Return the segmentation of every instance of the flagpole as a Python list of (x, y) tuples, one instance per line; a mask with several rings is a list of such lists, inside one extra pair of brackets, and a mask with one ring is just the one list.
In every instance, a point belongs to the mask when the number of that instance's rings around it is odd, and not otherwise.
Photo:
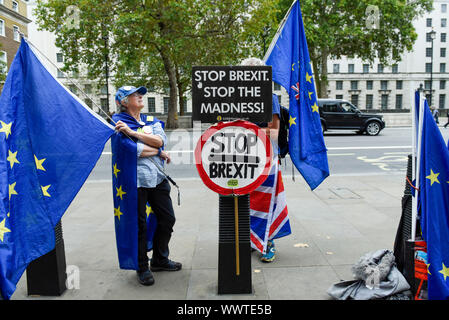
[[(412, 118), (412, 177), (411, 182), (415, 181), (416, 175), (416, 151), (417, 153), (416, 146), (416, 138), (417, 134), (416, 129), (416, 102), (412, 104), (412, 108), (411, 112)], [(417, 198), (418, 196), (416, 188), (415, 191), (413, 198), (412, 196), (412, 230), (417, 225), (413, 221), (415, 221), (417, 216)], [(412, 231), (411, 238), (414, 242), (415, 238), (415, 233)], [(422, 92), (418, 91), (419, 95), (419, 100), (421, 97), (421, 93)]]
[(411, 240), (415, 242), (416, 234), (417, 212), (417, 201), (419, 193), (420, 179), (421, 152), (422, 152), (421, 148), (422, 136), (423, 126), (424, 104), (424, 99), (421, 91), (419, 97), (419, 108), (418, 131), (418, 143), (417, 148), (416, 171), (416, 181), (415, 198), (416, 206), (414, 211), (412, 211), (412, 236)]

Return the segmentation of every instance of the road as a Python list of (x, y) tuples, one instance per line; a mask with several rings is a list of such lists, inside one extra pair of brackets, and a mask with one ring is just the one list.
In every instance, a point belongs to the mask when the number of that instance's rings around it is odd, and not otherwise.
[[(401, 127), (384, 129), (378, 136), (357, 135), (350, 131), (337, 131), (325, 133), (324, 137), (326, 146), (328, 150), (328, 158), (331, 175), (338, 176), (406, 174), (407, 156), (411, 153), (412, 147), (411, 128)], [(202, 131), (175, 130), (167, 133), (167, 150), (171, 153), (172, 163), (166, 166), (166, 171), (174, 180), (199, 178), (194, 162), (193, 151)], [(110, 143), (108, 142), (100, 159), (91, 174), (88, 181), (102, 181), (111, 179), (111, 152)], [(282, 164), (283, 177), (292, 177), (292, 166), (291, 161), (288, 156)], [(446, 143), (449, 137), (449, 129), (440, 128)], [(300, 175), (295, 169), (294, 176)]]

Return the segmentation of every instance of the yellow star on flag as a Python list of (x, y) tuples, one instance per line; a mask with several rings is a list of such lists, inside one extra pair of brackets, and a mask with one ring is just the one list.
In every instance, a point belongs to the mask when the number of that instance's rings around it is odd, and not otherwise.
[(296, 118), (293, 118), (291, 115), (290, 117), (290, 121), (289, 119), (290, 128), (292, 125), (296, 125), (296, 121), (295, 123)]
[(42, 164), (43, 164), (43, 162), (47, 159), (45, 158), (39, 160), (36, 156), (35, 154), (34, 157), (37, 169), (39, 170), (46, 171)]
[(12, 195), (18, 195), (18, 194), (15, 190), (16, 182), (13, 182), (15, 183), (9, 185), (9, 200), (10, 200)]
[(9, 154), (7, 158), (7, 161), (11, 162), (10, 163), (10, 165), (11, 169), (12, 169), (15, 163), (20, 163), (17, 159), (17, 155), (18, 151), (17, 151), (14, 153), (13, 153), (9, 150), (8, 149), (8, 154)]
[(440, 184), (439, 179), (438, 181), (438, 177), (440, 173), (434, 173), (432, 169), (431, 170), (431, 174), (428, 176), (425, 177), (431, 181), (431, 187), (435, 181), (436, 182)]
[(146, 211), (147, 219), (152, 212), (153, 214), (153, 211), (151, 207), (151, 206), (146, 205)]
[(7, 124), (4, 122), (0, 120), (0, 123), (2, 127), (0, 128), (0, 132), (4, 132), (6, 135), (6, 139), (8, 139), (8, 137), (11, 133), (11, 130), (12, 122), (8, 124)]
[(292, 66), (292, 71), (294, 71), (294, 67), (295, 63), (293, 63)]
[(121, 172), (120, 171), (117, 167), (117, 164), (114, 164), (113, 169), (113, 173), (117, 179), (117, 173)]
[(429, 274), (431, 275), (430, 270), (429, 271), (430, 267), (430, 264), (426, 264), (428, 273)]
[(316, 105), (316, 101), (313, 106), (310, 108), (312, 108), (312, 112), (316, 112), (319, 113), (319, 108), (317, 104)]
[(122, 186), (119, 187), (121, 188), (117, 188), (116, 186), (117, 193), (116, 196), (121, 198), (122, 201), (123, 199), (123, 195), (127, 193), (122, 190)]
[(443, 274), (444, 278), (445, 282), (446, 280), (446, 278), (449, 277), (449, 268), (447, 268), (444, 264), (443, 262), (442, 267), (443, 265), (443, 269), (438, 272), (442, 274)]
[(306, 73), (306, 81), (310, 83), (312, 83), (311, 80), (313, 76), (309, 75), (307, 71)]
[(312, 99), (313, 92), (308, 92), (309, 96), (309, 100), (313, 100)]
[(4, 241), (4, 237), (5, 233), (11, 232), (11, 230), (5, 227), (5, 223), (6, 219), (5, 217), (0, 224), (0, 241), (2, 242)]
[(51, 185), (46, 185), (48, 186), (41, 186), (42, 190), (44, 196), (48, 197), (52, 197), (51, 196), (48, 192), (48, 190)]
[(118, 217), (119, 221), (120, 220), (120, 216), (124, 214), (120, 211), (120, 205), (118, 208), (114, 208), (114, 216)]

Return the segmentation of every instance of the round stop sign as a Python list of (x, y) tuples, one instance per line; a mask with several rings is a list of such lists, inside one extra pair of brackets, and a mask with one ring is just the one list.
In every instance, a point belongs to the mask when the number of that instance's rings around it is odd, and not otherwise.
[(196, 166), (200, 176), (207, 187), (216, 192), (223, 195), (237, 194), (238, 195), (247, 194), (256, 189), (267, 177), (271, 168), (272, 156), (272, 147), (269, 139), (264, 130), (252, 123), (246, 121), (238, 120), (231, 122), (222, 122), (207, 129), (203, 134), (197, 144), (195, 151)]

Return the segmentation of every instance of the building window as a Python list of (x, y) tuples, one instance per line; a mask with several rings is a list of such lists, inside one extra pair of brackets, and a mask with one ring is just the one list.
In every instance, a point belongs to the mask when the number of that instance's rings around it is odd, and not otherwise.
[(430, 33), (426, 33), (426, 42), (432, 42), (432, 38)]
[(358, 106), (358, 103), (359, 95), (351, 95), (351, 102), (354, 106)]
[(1, 36), (5, 36), (5, 24), (4, 20), (0, 19), (0, 34)]
[(398, 65), (396, 64), (392, 66), (392, 73), (397, 74), (398, 72)]
[(432, 57), (432, 53), (433, 53), (431, 46), (430, 48), (426, 48), (426, 57)]
[(447, 4), (442, 4), (441, 7), (441, 11), (442, 13), (446, 13), (447, 11)]
[(155, 113), (156, 111), (155, 97), (148, 97), (148, 112), (151, 113)]
[(106, 85), (102, 85), (104, 86), (101, 86), (100, 90), (100, 94), (104, 95), (108, 94), (107, 86)]
[(445, 108), (445, 104), (446, 96), (445, 94), (440, 94), (439, 97), (439, 107), (440, 109), (444, 109)]
[(19, 41), (20, 43), (20, 30), (18, 26), (13, 26), (13, 38), (15, 41)]
[(364, 64), (363, 67), (363, 73), (369, 73), (369, 64)]
[(274, 91), (280, 91), (281, 89), (281, 87), (278, 83), (274, 82)]
[(425, 80), (424, 84), (425, 82), (424, 88), (425, 86), (425, 90), (430, 90), (431, 85), (431, 81), (429, 80)]
[(397, 96), (396, 94), (396, 103), (395, 105), (396, 109), (402, 109), (402, 106), (403, 98), (402, 94), (398, 94)]
[(432, 63), (426, 63), (425, 66), (425, 72), (428, 73), (432, 72)]
[(385, 94), (384, 93), (381, 97), (381, 109), (384, 110), (388, 109), (388, 101), (389, 95)]
[(402, 90), (403, 88), (403, 82), (402, 80), (398, 80), (397, 82), (396, 80), (396, 89), (398, 90)]
[(7, 71), (7, 53), (4, 51), (0, 51), (0, 62), (1, 60), (0, 68), (0, 72), (2, 73), (6, 73)]
[(105, 98), (101, 98), (100, 101), (101, 109), (107, 113), (108, 111), (109, 113), (109, 99)]
[(440, 57), (446, 57), (446, 48), (440, 48)]
[(440, 83), (439, 87), (441, 91), (442, 90), (445, 90), (446, 88), (446, 82), (445, 80), (441, 80)]
[(86, 94), (91, 94), (92, 92), (92, 85), (90, 84), (85, 84), (84, 86), (84, 90)]
[(426, 27), (432, 27), (432, 19), (431, 18), (427, 18), (426, 21)]
[(372, 90), (373, 88), (373, 82), (372, 80), (368, 80), (366, 83), (366, 89), (368, 90)]
[(381, 90), (388, 90), (388, 81), (384, 80), (382, 81), (381, 82)]
[(340, 65), (338, 64), (333, 64), (333, 73), (339, 73), (340, 71)]
[(446, 18), (442, 18), (441, 21), (441, 27), (445, 28), (447, 25), (447, 19)]
[(351, 81), (351, 90), (358, 90), (358, 81)]
[(163, 104), (164, 114), (167, 114), (168, 113), (169, 97), (164, 97), (163, 100)]
[(17, 12), (19, 11), (19, 7), (17, 2), (16, 1), (12, 1), (12, 9)]
[(338, 100), (342, 100), (343, 99), (343, 95), (336, 95), (336, 99)]
[(378, 64), (378, 73), (383, 73), (384, 72), (384, 68), (383, 64)]
[(56, 59), (58, 63), (62, 63), (63, 61), (63, 54), (61, 53), (57, 53), (56, 56), (57, 59)]
[(441, 33), (441, 42), (444, 43), (446, 42), (446, 33)]
[(58, 68), (57, 73), (57, 78), (65, 78), (65, 74), (60, 70)]
[(446, 71), (446, 63), (440, 63), (440, 73), (445, 73)]
[(372, 109), (373, 109), (373, 95), (366, 95), (366, 108), (367, 110)]
[(336, 90), (343, 90), (343, 81), (336, 81)]
[(348, 67), (348, 73), (354, 73), (354, 64), (349, 64)]

